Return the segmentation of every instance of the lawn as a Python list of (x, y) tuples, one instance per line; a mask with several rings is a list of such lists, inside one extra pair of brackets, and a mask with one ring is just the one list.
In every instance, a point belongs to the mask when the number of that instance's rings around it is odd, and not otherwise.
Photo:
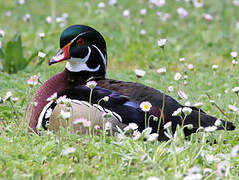
[[(168, 0), (164, 5), (162, 0), (158, 5), (149, 3), (149, 0), (116, 1), (116, 5), (110, 5), (108, 0), (78, 0), (48, 0), (34, 1), (0, 0), (0, 48), (5, 51), (7, 44), (17, 33), (21, 34), (24, 56), (27, 60), (34, 53), (42, 52), (47, 55), (43, 58), (36, 55), (27, 67), (15, 73), (6, 73), (0, 60), (0, 97), (4, 98), (7, 92), (11, 91), (14, 98), (10, 101), (0, 102), (0, 179), (149, 179), (227, 179), (236, 179), (239, 175), (239, 97), (234, 88), (239, 86), (239, 65), (234, 54), (239, 51), (239, 0), (216, 0), (204, 1), (203, 7), (196, 7), (191, 0)], [(25, 119), (27, 106), (38, 86), (30, 87), (26, 81), (33, 75), (38, 75), (42, 83), (56, 73), (64, 70), (64, 63), (49, 67), (47, 61), (58, 51), (60, 34), (67, 26), (75, 24), (85, 24), (93, 27), (102, 33), (107, 43), (108, 59), (108, 78), (128, 81), (136, 81), (155, 88), (177, 99), (180, 103), (192, 105), (199, 102), (203, 103), (202, 109), (207, 113), (222, 119), (226, 119), (233, 122), (237, 128), (233, 131), (200, 132), (185, 139), (179, 136), (173, 138), (166, 142), (146, 142), (128, 137), (122, 140), (116, 137), (105, 137), (101, 135), (92, 137), (68, 133), (67, 130), (62, 129), (61, 133), (53, 134), (45, 131), (42, 136), (28, 134)], [(143, 69), (147, 74), (138, 80), (135, 74), (135, 69)], [(158, 46), (158, 39), (167, 39), (166, 45), (162, 48)], [(179, 97), (178, 91), (183, 91), (188, 97)], [(175, 80), (175, 73), (180, 73), (181, 79)], [(73, 152), (64, 155), (64, 151), (73, 148)], [(164, 68), (165, 72), (159, 72), (159, 68)], [(12, 64), (17, 61), (13, 57)], [(45, 33), (44, 37), (39, 35), (41, 33)], [(13, 54), (17, 58), (18, 54)]]

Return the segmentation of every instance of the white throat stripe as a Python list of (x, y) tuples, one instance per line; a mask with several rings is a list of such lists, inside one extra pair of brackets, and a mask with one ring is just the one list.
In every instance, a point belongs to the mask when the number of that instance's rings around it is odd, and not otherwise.
[(81, 59), (82, 58), (72, 58), (67, 61), (66, 68), (71, 72), (77, 72), (84, 71), (95, 72), (99, 70), (100, 66), (99, 64), (96, 68), (94, 68), (92, 69), (88, 67), (86, 63), (88, 60), (90, 56), (91, 52), (91, 48), (89, 46), (88, 49), (88, 53), (85, 57)]

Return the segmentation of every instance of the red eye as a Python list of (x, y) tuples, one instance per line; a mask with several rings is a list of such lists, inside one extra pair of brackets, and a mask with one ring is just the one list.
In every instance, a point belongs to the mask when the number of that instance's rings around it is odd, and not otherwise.
[(84, 45), (84, 43), (85, 43), (83, 38), (81, 38), (77, 40), (77, 45), (81, 45), (80, 46)]

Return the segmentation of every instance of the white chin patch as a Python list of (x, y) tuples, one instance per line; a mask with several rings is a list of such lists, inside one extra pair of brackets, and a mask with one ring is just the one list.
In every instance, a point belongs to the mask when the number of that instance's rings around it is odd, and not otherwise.
[(99, 64), (96, 68), (89, 68), (86, 63), (88, 60), (90, 56), (91, 52), (91, 50), (89, 46), (88, 48), (88, 54), (83, 58), (72, 58), (67, 61), (66, 68), (71, 72), (77, 72), (84, 71), (95, 72), (99, 70), (100, 66)]

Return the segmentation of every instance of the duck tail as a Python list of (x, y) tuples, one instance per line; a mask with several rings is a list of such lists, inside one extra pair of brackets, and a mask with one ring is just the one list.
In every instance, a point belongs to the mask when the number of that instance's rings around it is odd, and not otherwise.
[[(211, 126), (216, 126), (215, 122), (218, 120), (218, 118), (211, 116), (203, 112), (197, 111), (198, 110), (193, 110), (190, 115), (187, 116), (185, 120), (185, 125), (188, 124), (192, 124), (194, 128), (192, 129), (198, 129), (199, 127), (200, 126), (204, 128)], [(222, 124), (217, 126), (217, 130), (234, 130), (235, 128), (235, 127), (232, 122), (219, 119), (221, 122)]]

